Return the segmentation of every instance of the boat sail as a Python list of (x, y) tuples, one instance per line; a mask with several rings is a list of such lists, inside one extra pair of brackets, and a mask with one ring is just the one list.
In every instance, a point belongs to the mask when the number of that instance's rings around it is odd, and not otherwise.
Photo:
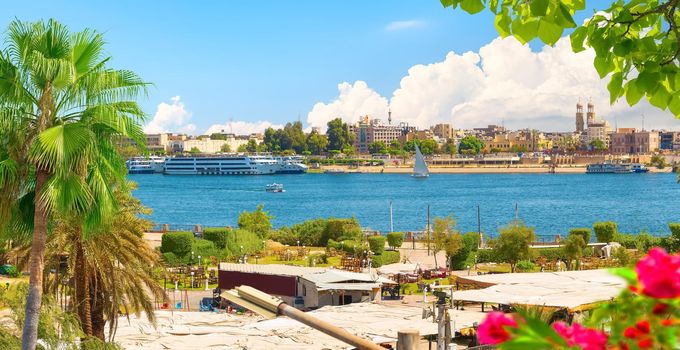
[(421, 152), (417, 144), (416, 143), (415, 148), (416, 154), (415, 163), (412, 176), (415, 177), (421, 178), (425, 178), (429, 176), (429, 171), (427, 165)]

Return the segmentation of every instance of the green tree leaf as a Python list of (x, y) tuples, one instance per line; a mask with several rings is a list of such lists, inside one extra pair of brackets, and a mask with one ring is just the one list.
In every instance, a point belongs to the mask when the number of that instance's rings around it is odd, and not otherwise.
[(669, 104), (668, 105), (669, 110), (674, 114), (676, 118), (680, 118), (680, 94), (675, 94), (677, 95), (673, 96)]
[(661, 109), (665, 109), (667, 108), (672, 96), (663, 85), (659, 84), (655, 90), (653, 94), (649, 99), (650, 103), (655, 106)]
[(623, 85), (622, 87), (623, 79), (623, 74), (620, 72), (618, 72), (613, 74), (607, 87), (610, 93), (610, 103), (612, 104), (622, 95), (623, 91)]
[(617, 56), (622, 57), (628, 56), (627, 55), (634, 49), (635, 45), (633, 41), (634, 40), (626, 39), (614, 45), (613, 49), (613, 53)]
[(463, 0), (460, 4), (461, 8), (465, 11), (471, 14), (475, 14), (483, 10), (485, 7), (481, 0)]
[(575, 30), (574, 30), (570, 36), (571, 45), (574, 52), (580, 52), (585, 50), (584, 41), (587, 35), (587, 28), (585, 27), (580, 27)]
[(554, 45), (560, 38), (563, 32), (563, 28), (559, 26), (544, 19), (539, 20), (538, 33), (539, 38), (545, 43), (549, 45)]
[(454, 0), (440, 0), (441, 4), (445, 7), (448, 7), (453, 5), (454, 4)]
[(596, 56), (594, 60), (594, 65), (601, 79), (602, 78), (603, 78), (612, 71), (613, 71), (615, 67), (613, 61), (612, 61), (610, 56), (606, 56), (604, 57), (600, 56)]
[(524, 20), (518, 17), (512, 22), (512, 31), (516, 38), (521, 42), (525, 44), (533, 39), (537, 36), (539, 25), (539, 20), (536, 18), (531, 18), (527, 20)]
[(503, 39), (511, 34), (510, 24), (511, 26), (511, 18), (504, 9), (500, 14), (496, 15), (494, 23), (496, 28), (500, 35)]
[(536, 16), (544, 16), (546, 15), (549, 3), (549, 0), (534, 0), (530, 2), (531, 15)]
[(640, 90), (635, 82), (635, 79), (633, 79), (628, 82), (625, 86), (626, 92), (626, 100), (629, 105), (632, 106), (639, 102), (639, 101), (642, 97), (644, 93), (644, 92)]
[(577, 26), (568, 8), (564, 4), (560, 3), (558, 8), (556, 10), (554, 15), (556, 23), (561, 26), (567, 28), (572, 28)]

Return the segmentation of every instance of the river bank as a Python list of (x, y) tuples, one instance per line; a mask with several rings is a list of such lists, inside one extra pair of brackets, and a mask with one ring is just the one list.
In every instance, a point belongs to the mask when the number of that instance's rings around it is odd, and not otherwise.
[[(429, 166), (429, 172), (435, 174), (528, 174), (551, 173), (551, 168), (547, 166), (506, 166), (471, 166), (445, 167)], [(319, 169), (311, 170), (310, 173), (338, 172), (339, 173), (374, 173), (397, 174), (408, 174), (413, 171), (413, 167), (379, 166), (368, 166), (352, 167), (341, 165), (332, 165), (328, 166), (323, 166)], [(585, 166), (562, 166), (554, 168), (554, 173), (565, 174), (583, 174), (587, 171)], [(668, 167), (661, 169), (651, 167), (649, 173), (668, 173), (672, 172), (672, 168)]]

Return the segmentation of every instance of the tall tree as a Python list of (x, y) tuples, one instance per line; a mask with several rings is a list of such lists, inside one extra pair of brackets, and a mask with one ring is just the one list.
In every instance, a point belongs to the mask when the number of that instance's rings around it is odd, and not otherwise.
[(515, 271), (516, 263), (521, 260), (525, 260), (530, 258), (530, 252), (529, 247), (535, 236), (533, 228), (525, 226), (522, 222), (515, 221), (500, 229), (499, 236), (490, 243), (493, 249), (494, 253), (501, 261), (511, 264), (511, 272)]
[(290, 147), (285, 149), (290, 149), (294, 150), (297, 154), (301, 154), (307, 150), (306, 137), (303, 130), (302, 123), (299, 121), (294, 121), (296, 122), (286, 124), (283, 131), (287, 136), (287, 138), (291, 140)]
[(326, 135), (321, 135), (314, 129), (307, 137), (307, 148), (311, 154), (318, 155), (322, 154), (326, 149), (328, 145), (328, 139)]
[(343, 151), (348, 148), (353, 147), (354, 135), (349, 133), (349, 127), (345, 122), (344, 124), (340, 118), (336, 118), (328, 122), (327, 126), (328, 126), (327, 132), (328, 140), (328, 150)]
[(434, 220), (432, 235), (432, 243), (428, 242), (434, 254), (435, 266), (438, 267), (437, 258), (437, 253), (443, 250), (446, 252), (447, 257), (449, 257), (456, 253), (462, 246), (462, 238), (460, 234), (456, 229), (456, 220), (451, 216), (444, 217), (446, 218), (435, 217)]
[(460, 8), (473, 15), (487, 8), (495, 15), (494, 25), (502, 37), (513, 36), (525, 44), (536, 38), (549, 45), (555, 45), (567, 28), (575, 28), (570, 35), (572, 51), (579, 52), (591, 47), (595, 53), (594, 66), (601, 79), (609, 76), (610, 103), (624, 96), (629, 105), (636, 105), (645, 95), (651, 104), (663, 110), (669, 110), (680, 119), (680, 0), (657, 0), (651, 1), (629, 0), (589, 2), (588, 10), (594, 14), (580, 26), (572, 18), (579, 11), (586, 10), (586, 0), (496, 0), (492, 1), (472, 0), (440, 0), (445, 7)]
[[(75, 216), (55, 219), (55, 229), (48, 239), (46, 254), (47, 265), (58, 269), (63, 255), (67, 256), (68, 267), (62, 276), (62, 280), (72, 281), (73, 287), (69, 297), (77, 307), (76, 311), (85, 335), (95, 337), (104, 340), (106, 322), (109, 322), (109, 334), (114, 335), (120, 310), (128, 310), (138, 315), (143, 311), (150, 322), (155, 322), (153, 301), (166, 299), (163, 290), (158, 282), (156, 270), (163, 266), (159, 254), (147, 244), (143, 236), (151, 227), (151, 222), (140, 216), (150, 214), (150, 210), (142, 206), (140, 201), (132, 196), (128, 189), (116, 189), (115, 194), (116, 201), (119, 205), (110, 224), (97, 227), (88, 234), (83, 234), (81, 217)], [(51, 281), (47, 289), (56, 293), (59, 281)]]
[(382, 141), (375, 141), (368, 145), (369, 152), (372, 154), (376, 154), (387, 153), (387, 148), (386, 144)]
[(480, 139), (475, 136), (465, 136), (460, 142), (458, 148), (458, 152), (461, 154), (479, 154), (484, 146), (484, 143)]
[[(43, 286), (44, 255), (49, 222), (56, 214), (82, 212), (85, 233), (94, 226), (110, 219), (110, 214), (115, 208), (115, 201), (107, 179), (113, 176), (122, 181), (126, 172), (124, 163), (115, 150), (115, 141), (122, 137), (130, 137), (139, 145), (143, 145), (145, 141), (140, 125), (145, 116), (135, 101), (146, 88), (146, 84), (133, 72), (108, 68), (102, 35), (91, 30), (72, 33), (63, 25), (53, 20), (31, 23), (15, 20), (9, 25), (5, 46), (0, 52), (0, 143), (3, 149), (0, 153), (0, 212), (3, 232), (32, 232), (29, 288), (22, 339), (22, 349), (35, 349)], [(96, 198), (96, 207), (87, 206)]]

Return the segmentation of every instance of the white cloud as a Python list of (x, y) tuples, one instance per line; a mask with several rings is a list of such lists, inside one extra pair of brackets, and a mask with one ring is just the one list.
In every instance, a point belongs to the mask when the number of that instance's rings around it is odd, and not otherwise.
[(419, 28), (423, 26), (425, 22), (418, 20), (405, 20), (403, 21), (394, 21), (388, 24), (385, 28), (386, 31), (395, 31), (411, 29)]
[(283, 128), (283, 125), (277, 124), (273, 124), (267, 121), (248, 122), (244, 121), (235, 121), (231, 122), (228, 122), (224, 124), (216, 124), (212, 125), (206, 130), (205, 135), (209, 135), (213, 133), (233, 133), (237, 135), (248, 135), (254, 133), (263, 133), (265, 129), (271, 127), (275, 129)]
[(179, 132), (184, 133), (193, 133), (196, 129), (196, 125), (189, 123), (192, 116), (191, 112), (185, 109), (185, 105), (181, 100), (180, 96), (175, 96), (170, 99), (172, 103), (161, 102), (158, 106), (153, 118), (144, 128), (145, 133)]
[(319, 127), (322, 131), (326, 129), (327, 122), (335, 118), (341, 118), (347, 122), (356, 122), (359, 117), (368, 114), (374, 118), (385, 117), (386, 119), (388, 108), (388, 102), (386, 98), (381, 96), (367, 85), (364, 81), (358, 81), (353, 84), (345, 82), (338, 84), (339, 96), (333, 101), (329, 103), (316, 103), (308, 114), (307, 123), (312, 127)]
[[(586, 100), (592, 98), (598, 115), (621, 127), (641, 127), (641, 114), (645, 113), (645, 128), (679, 128), (680, 122), (669, 112), (660, 110), (643, 101), (631, 108), (623, 99), (610, 106), (608, 92), (606, 88), (607, 81), (599, 78), (593, 66), (594, 52), (588, 51), (576, 54), (571, 51), (568, 38), (562, 38), (554, 47), (544, 46), (540, 52), (532, 52), (528, 46), (523, 46), (513, 38), (498, 39), (480, 48), (479, 52), (448, 53), (443, 61), (425, 65), (416, 65), (410, 68), (407, 75), (401, 79), (399, 88), (393, 92), (389, 105), (392, 111), (393, 120), (423, 127), (442, 122), (453, 123), (455, 128), (469, 128), (502, 123), (513, 129), (530, 127), (545, 130), (567, 131), (575, 128), (574, 116), (576, 103), (579, 98)], [(328, 120), (338, 116), (355, 123), (359, 116), (367, 114), (384, 119), (387, 108), (387, 99), (368, 87), (364, 81), (358, 81), (353, 85), (345, 82), (338, 85), (340, 93), (336, 99), (329, 103), (317, 103), (307, 117), (310, 126), (323, 126)]]

